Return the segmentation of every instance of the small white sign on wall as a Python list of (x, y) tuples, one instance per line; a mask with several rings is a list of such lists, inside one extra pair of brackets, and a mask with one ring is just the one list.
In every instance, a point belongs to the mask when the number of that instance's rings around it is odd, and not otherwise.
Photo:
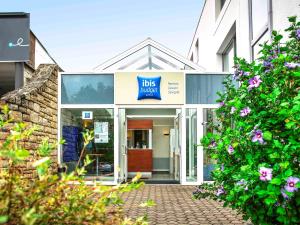
[(94, 139), (95, 143), (107, 143), (109, 142), (108, 133), (108, 127), (109, 123), (107, 122), (95, 122), (94, 125)]
[(82, 111), (82, 119), (85, 120), (92, 120), (93, 118), (93, 112), (91, 111)]

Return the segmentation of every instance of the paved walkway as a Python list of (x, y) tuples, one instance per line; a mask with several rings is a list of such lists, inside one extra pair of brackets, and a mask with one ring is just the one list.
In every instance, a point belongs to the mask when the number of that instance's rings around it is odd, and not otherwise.
[[(123, 198), (125, 201), (125, 212), (128, 217), (135, 218), (147, 214), (150, 224), (176, 224), (178, 225), (193, 224), (197, 225), (214, 224), (220, 225), (225, 224), (237, 225), (248, 224), (243, 222), (240, 215), (237, 215), (234, 211), (229, 208), (223, 208), (221, 203), (210, 200), (192, 200), (192, 193), (195, 189), (195, 186), (168, 185), (145, 185), (144, 187), (136, 191), (124, 194)], [(150, 198), (156, 202), (156, 206), (148, 208), (142, 208), (138, 205), (145, 201)]]

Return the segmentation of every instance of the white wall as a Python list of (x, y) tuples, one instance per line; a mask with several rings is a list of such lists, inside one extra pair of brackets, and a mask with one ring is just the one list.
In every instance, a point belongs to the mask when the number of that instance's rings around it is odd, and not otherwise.
[[(223, 53), (234, 32), (236, 36), (236, 48), (237, 56), (242, 57), (249, 61), (251, 60), (250, 34), (249, 7), (249, 0), (227, 0), (224, 5), (220, 13), (218, 12), (219, 0), (206, 0), (199, 21), (192, 43), (191, 48), (188, 54), (190, 60), (192, 53), (195, 57), (195, 44), (198, 38), (199, 40), (199, 59), (198, 63), (206, 69), (206, 71), (215, 72), (222, 71), (222, 58), (221, 54)], [(288, 27), (288, 23), (287, 16), (298, 15), (300, 19), (300, 0), (272, 0), (272, 13), (273, 29), (282, 31)]]
[[(285, 29), (290, 26), (287, 17), (293, 16), (297, 16), (299, 21), (300, 19), (300, 0), (274, 0), (272, 1), (273, 19), (273, 30), (277, 30), (283, 34)], [(286, 35), (285, 38), (287, 37)]]
[(42, 46), (38, 40), (36, 38), (35, 43), (35, 69), (41, 64), (53, 64), (55, 63), (51, 58), (44, 48)]
[(152, 144), (153, 152), (153, 170), (156, 171), (167, 171), (169, 170), (170, 156), (170, 136), (168, 135), (164, 135), (164, 130), (169, 130), (174, 127), (174, 118), (161, 118), (157, 119), (153, 119), (153, 131), (152, 135), (153, 145)]

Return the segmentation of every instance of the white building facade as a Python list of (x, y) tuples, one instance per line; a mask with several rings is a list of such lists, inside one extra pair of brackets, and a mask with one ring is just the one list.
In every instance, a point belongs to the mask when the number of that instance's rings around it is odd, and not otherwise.
[(277, 30), (282, 34), (289, 25), (288, 16), (300, 16), (300, 0), (206, 0), (204, 4), (192, 42), (188, 55), (190, 60), (203, 66), (208, 71), (215, 71), (232, 72), (233, 60), (233, 56), (243, 57), (250, 62), (258, 57), (259, 45), (270, 39), (272, 30)]

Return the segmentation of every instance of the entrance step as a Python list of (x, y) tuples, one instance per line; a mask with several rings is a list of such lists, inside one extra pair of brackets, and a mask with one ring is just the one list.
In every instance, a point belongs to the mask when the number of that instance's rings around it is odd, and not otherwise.
[(141, 179), (141, 181), (142, 181), (146, 184), (180, 184), (180, 182), (175, 180), (155, 180)]

